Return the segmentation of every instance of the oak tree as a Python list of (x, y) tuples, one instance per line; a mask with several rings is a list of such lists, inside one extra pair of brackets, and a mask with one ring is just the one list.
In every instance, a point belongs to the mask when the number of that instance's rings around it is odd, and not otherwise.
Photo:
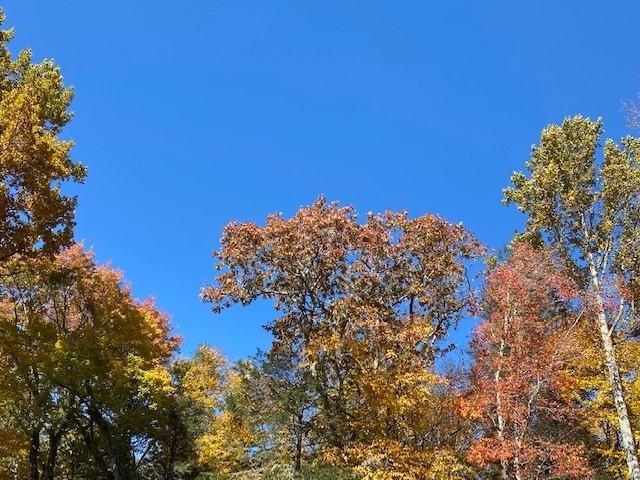
[[(482, 248), (462, 225), (453, 225), (432, 214), (410, 220), (406, 213), (369, 214), (361, 225), (353, 208), (339, 206), (320, 197), (313, 205), (303, 208), (289, 220), (278, 214), (268, 216), (264, 228), (252, 223), (231, 223), (224, 229), (220, 251), (214, 252), (219, 272), (215, 284), (204, 288), (203, 297), (217, 312), (236, 303), (247, 304), (261, 298), (271, 300), (279, 316), (266, 326), (274, 335), (273, 350), (294, 351), (299, 359), (297, 366), (312, 378), (317, 410), (311, 420), (326, 452), (364, 452), (360, 446), (378, 444), (389, 439), (398, 445), (397, 452), (417, 452), (430, 448), (428, 433), (416, 419), (423, 417), (423, 410), (434, 405), (434, 392), (440, 384), (432, 362), (449, 347), (442, 343), (448, 332), (467, 312), (470, 298), (465, 294), (467, 261), (480, 255)], [(385, 461), (379, 467), (393, 465), (401, 470), (401, 462)]]

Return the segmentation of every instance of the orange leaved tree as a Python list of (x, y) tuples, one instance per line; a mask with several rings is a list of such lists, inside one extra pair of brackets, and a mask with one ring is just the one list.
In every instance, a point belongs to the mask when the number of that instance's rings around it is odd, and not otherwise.
[(567, 277), (565, 268), (546, 250), (537, 251), (525, 244), (515, 244), (507, 261), (491, 270), (486, 280), (482, 312), (485, 320), (475, 328), (471, 349), (474, 361), (468, 407), (480, 423), (480, 433), (469, 449), (469, 458), (488, 472), (495, 472), (500, 478), (521, 480), (542, 478), (577, 479), (589, 477), (591, 473), (579, 434), (583, 419), (583, 410), (573, 401), (577, 386), (566, 365), (577, 354), (574, 330), (581, 328), (580, 319), (572, 309), (572, 301), (577, 295), (575, 284)]
[(328, 457), (358, 464), (366, 463), (374, 469), (402, 469), (404, 460), (413, 466), (420, 456), (422, 468), (427, 470), (436, 457), (433, 452), (441, 447), (424, 412), (438, 404), (437, 391), (444, 382), (432, 369), (434, 360), (448, 347), (442, 344), (450, 328), (464, 315), (470, 303), (466, 292), (466, 261), (481, 255), (483, 249), (462, 225), (453, 225), (432, 214), (410, 220), (406, 213), (368, 214), (365, 223), (360, 224), (353, 208), (329, 204), (321, 196), (313, 205), (303, 208), (290, 220), (278, 215), (269, 215), (265, 226), (248, 223), (231, 223), (224, 229), (221, 249), (213, 254), (220, 272), (214, 284), (203, 289), (203, 297), (217, 312), (236, 303), (248, 304), (260, 298), (271, 300), (278, 315), (266, 326), (274, 335), (273, 348), (298, 359), (293, 368), (301, 369), (317, 400), (312, 418), (306, 420), (315, 430), (309, 434), (319, 439), (320, 448)]

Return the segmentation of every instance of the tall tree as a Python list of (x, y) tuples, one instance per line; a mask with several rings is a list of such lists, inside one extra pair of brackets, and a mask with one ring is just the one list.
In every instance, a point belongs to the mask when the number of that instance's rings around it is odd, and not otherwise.
[[(168, 318), (149, 301), (141, 303), (132, 297), (130, 289), (122, 284), (122, 274), (110, 268), (96, 265), (90, 253), (83, 252), (80, 244), (60, 253), (54, 260), (43, 257), (32, 259), (14, 257), (0, 269), (0, 389), (3, 397), (2, 412), (16, 436), (23, 439), (29, 450), (28, 460), (31, 480), (52, 479), (63, 463), (80, 460), (97, 469), (98, 474), (117, 480), (132, 478), (153, 437), (153, 426), (159, 422), (170, 389), (169, 378), (162, 364), (177, 347), (176, 339), (169, 336)], [(83, 456), (78, 452), (67, 462), (58, 462), (59, 447), (68, 436), (75, 436), (82, 440)]]
[[(263, 228), (252, 223), (230, 224), (224, 229), (221, 250), (213, 254), (221, 271), (215, 285), (204, 288), (203, 297), (218, 311), (235, 303), (248, 304), (260, 298), (271, 299), (280, 315), (266, 327), (274, 334), (273, 349), (294, 352), (300, 368), (313, 379), (314, 395), (318, 397), (314, 418), (315, 432), (328, 450), (358, 454), (357, 463), (366, 460), (366, 446), (377, 445), (376, 440), (396, 442), (405, 459), (407, 451), (420, 452), (433, 446), (423, 437), (429, 433), (413, 430), (421, 410), (434, 405), (434, 393), (441, 385), (432, 369), (433, 361), (448, 347), (441, 345), (449, 330), (465, 313), (470, 301), (463, 291), (466, 284), (465, 261), (481, 254), (482, 248), (462, 225), (453, 225), (432, 214), (410, 220), (406, 213), (369, 214), (364, 224), (359, 224), (353, 208), (329, 204), (321, 196), (313, 205), (301, 209), (291, 220), (272, 214)], [(401, 462), (383, 461), (379, 468), (402, 468)]]
[(634, 328), (637, 318), (635, 307), (640, 296), (640, 172), (638, 165), (639, 139), (625, 137), (618, 146), (611, 139), (605, 142), (602, 158), (598, 155), (603, 122), (577, 116), (565, 119), (562, 125), (549, 125), (542, 133), (540, 144), (533, 147), (530, 161), (526, 165), (531, 174), (530, 179), (523, 173), (514, 173), (511, 179), (513, 186), (504, 190), (506, 203), (515, 203), (522, 212), (528, 215), (525, 235), (534, 242), (556, 245), (573, 268), (574, 276), (582, 292), (581, 298), (589, 309), (600, 333), (600, 345), (605, 357), (612, 397), (615, 407), (622, 448), (625, 454), (630, 478), (640, 480), (640, 467), (620, 373), (615, 344)]
[[(69, 154), (73, 143), (59, 138), (62, 128), (72, 119), (68, 108), (73, 96), (71, 88), (64, 86), (60, 71), (50, 59), (37, 64), (32, 63), (30, 50), (21, 51), (14, 61), (6, 45), (13, 36), (13, 30), (1, 30), (0, 35), (0, 262), (15, 254), (30, 255), (37, 251), (55, 254), (61, 246), (69, 244), (72, 238), (73, 221), (76, 198), (63, 195), (60, 186), (67, 181), (81, 182), (87, 172), (81, 164), (72, 162)], [(0, 8), (0, 24), (5, 18)]]
[(470, 395), (467, 399), (469, 408), (479, 419), (481, 433), (475, 437), (468, 456), (487, 471), (497, 470), (499, 478), (520, 480), (541, 478), (574, 479), (586, 478), (592, 473), (588, 465), (585, 449), (579, 439), (584, 418), (582, 408), (575, 402), (576, 382), (567, 368), (568, 362), (579, 353), (574, 331), (579, 328), (580, 317), (571, 309), (571, 302), (577, 295), (574, 284), (567, 276), (562, 264), (545, 250), (537, 251), (524, 244), (515, 244), (507, 262), (492, 269), (486, 278), (482, 312), (484, 320), (474, 331), (471, 350), (474, 361), (472, 370)]

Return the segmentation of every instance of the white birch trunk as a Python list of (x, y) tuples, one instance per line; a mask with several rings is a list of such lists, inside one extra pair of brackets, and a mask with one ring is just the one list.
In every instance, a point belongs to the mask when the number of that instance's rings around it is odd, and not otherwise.
[(588, 259), (591, 276), (591, 284), (596, 295), (597, 309), (597, 318), (609, 376), (609, 381), (616, 410), (621, 438), (622, 448), (625, 454), (629, 473), (630, 480), (640, 480), (640, 470), (633, 431), (631, 427), (628, 411), (624, 398), (623, 389), (618, 364), (616, 358), (612, 337), (613, 332), (609, 325), (602, 296), (600, 290), (597, 270), (593, 259), (590, 255)]

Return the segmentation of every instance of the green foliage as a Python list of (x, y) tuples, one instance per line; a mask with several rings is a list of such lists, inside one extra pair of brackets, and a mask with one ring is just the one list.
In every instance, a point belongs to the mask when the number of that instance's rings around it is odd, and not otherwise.
[[(637, 332), (638, 304), (640, 297), (640, 169), (638, 162), (640, 139), (629, 137), (622, 139), (619, 146), (610, 139), (601, 145), (602, 122), (577, 117), (565, 119), (562, 125), (550, 125), (542, 132), (540, 146), (534, 146), (527, 167), (532, 174), (529, 178), (523, 173), (514, 173), (512, 180), (513, 186), (504, 190), (506, 204), (514, 202), (527, 217), (526, 231), (522, 237), (536, 245), (547, 243), (558, 249), (572, 268), (575, 281), (581, 290), (580, 301), (585, 314), (590, 318), (592, 327), (599, 335), (599, 350), (608, 375), (607, 388), (615, 410), (616, 432), (613, 436), (620, 438), (620, 444), (613, 447), (626, 457), (627, 471), (632, 479), (640, 480), (640, 471), (628, 406), (629, 397), (625, 392), (625, 383), (620, 371), (619, 353)], [(590, 397), (594, 392), (586, 392), (585, 396)]]

